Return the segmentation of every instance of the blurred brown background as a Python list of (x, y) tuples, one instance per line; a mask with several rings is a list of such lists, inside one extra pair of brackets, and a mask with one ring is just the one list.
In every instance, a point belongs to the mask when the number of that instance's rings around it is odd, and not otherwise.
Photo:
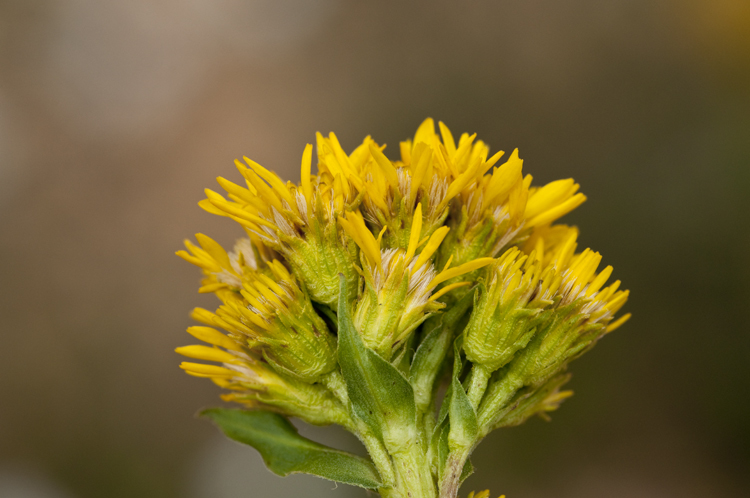
[[(443, 2), (378, 2), (239, 0), (66, 0), (0, 0), (0, 415), (0, 496), (14, 498), (329, 496), (364, 497), (366, 492), (303, 475), (280, 479), (265, 471), (255, 451), (225, 441), (209, 423), (192, 418), (200, 407), (218, 403), (218, 388), (181, 374), (174, 348), (190, 341), (184, 332), (192, 306), (214, 304), (211, 298), (196, 295), (199, 271), (173, 255), (185, 239), (200, 230), (228, 244), (241, 234), (238, 227), (201, 211), (196, 204), (218, 175), (238, 178), (231, 160), (246, 155), (296, 181), (300, 155), (316, 131), (335, 131), (348, 150), (369, 134), (393, 150), (427, 115), (444, 121), (456, 132), (475, 132), (495, 150), (519, 148), (527, 170), (540, 182), (573, 176), (590, 200), (564, 220), (582, 227), (582, 243), (599, 250), (633, 294), (627, 308), (635, 318), (573, 366), (575, 395), (546, 423), (539, 420), (491, 435), (473, 457), (478, 470), (463, 489), (490, 489), (514, 497), (742, 497), (750, 487), (750, 4), (745, 0), (611, 0)], [(358, 443), (333, 429), (304, 432), (356, 451)]]

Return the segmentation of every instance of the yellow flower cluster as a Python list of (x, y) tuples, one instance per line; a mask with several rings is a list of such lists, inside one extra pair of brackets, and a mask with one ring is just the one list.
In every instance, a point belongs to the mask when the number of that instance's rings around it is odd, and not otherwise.
[[(215, 312), (197, 309), (192, 316), (204, 325), (187, 331), (210, 346), (186, 346), (177, 352), (194, 359), (218, 362), (223, 366), (187, 362), (181, 367), (191, 375), (212, 378), (218, 385), (246, 393), (243, 401), (273, 403), (267, 392), (317, 385), (336, 369), (336, 318), (339, 302), (351, 303), (355, 325), (365, 344), (387, 360), (410, 344), (420, 323), (472, 290), (479, 280), (476, 309), (467, 330), (465, 349), (469, 359), (494, 371), (509, 361), (528, 341), (534, 330), (518, 324), (538, 319), (544, 311), (579, 303), (577, 310), (591, 324), (599, 324), (609, 332), (629, 318), (612, 319), (627, 299), (627, 292), (618, 290), (619, 281), (604, 288), (612, 267), (596, 273), (602, 256), (588, 249), (576, 255), (577, 228), (551, 224), (586, 200), (573, 179), (559, 180), (540, 187), (532, 186), (532, 175), (524, 175), (517, 149), (501, 164), (502, 151), (489, 156), (489, 148), (474, 135), (462, 134), (457, 141), (444, 124), (427, 119), (419, 127), (413, 139), (400, 143), (398, 160), (387, 159), (383, 147), (368, 137), (348, 155), (334, 134), (317, 135), (317, 174), (312, 174), (313, 146), (308, 144), (302, 155), (300, 184), (285, 181), (250, 159), (235, 162), (245, 182), (241, 185), (218, 177), (224, 195), (207, 189), (200, 206), (211, 213), (232, 219), (243, 227), (246, 235), (229, 253), (206, 235), (197, 234), (198, 246), (188, 242), (179, 255), (204, 270), (203, 292), (215, 293), (222, 303)], [(351, 295), (339, 298), (339, 275), (343, 275)], [(502, 334), (491, 325), (500, 315), (514, 318), (504, 322)]]

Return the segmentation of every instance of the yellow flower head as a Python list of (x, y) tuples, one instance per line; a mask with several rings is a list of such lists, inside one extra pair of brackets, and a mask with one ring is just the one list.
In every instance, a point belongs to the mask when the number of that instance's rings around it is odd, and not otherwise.
[(335, 365), (335, 338), (329, 332), (325, 323), (314, 311), (308, 296), (297, 285), (294, 278), (278, 260), (267, 263), (264, 273), (256, 270), (255, 263), (244, 256), (243, 249), (252, 256), (250, 244), (246, 239), (240, 241), (231, 257), (211, 238), (198, 234), (201, 249), (186, 241), (187, 246), (193, 255), (180, 250), (179, 255), (202, 268), (207, 277), (201, 288), (201, 292), (214, 292), (223, 303), (215, 314), (205, 311), (200, 312), (203, 321), (211, 325), (219, 325), (265, 360), (276, 365), (294, 377), (310, 382), (331, 371)]
[(436, 255), (437, 266), (444, 266), (450, 258), (455, 266), (485, 257), (496, 257), (513, 242), (522, 240), (536, 227), (547, 225), (566, 214), (585, 201), (585, 195), (577, 193), (578, 185), (571, 180), (560, 180), (540, 188), (531, 186), (532, 176), (522, 176), (522, 162), (516, 149), (507, 161), (498, 165), (505, 152), (500, 151), (490, 157), (488, 147), (474, 135), (462, 134), (457, 143), (450, 131), (443, 123), (439, 123), (439, 135), (432, 119), (427, 119), (419, 127), (413, 139), (400, 143), (400, 159), (392, 162), (384, 155), (383, 148), (369, 138), (351, 155), (358, 157), (347, 171), (353, 186), (362, 196), (360, 211), (374, 234), (383, 231), (382, 244), (384, 248), (407, 248), (414, 232), (412, 224), (416, 207), (421, 206), (422, 219), (417, 240), (423, 240), (444, 226), (451, 229)]
[(614, 315), (621, 309), (628, 299), (629, 291), (619, 289), (621, 282), (618, 280), (605, 287), (613, 271), (612, 265), (597, 272), (602, 258), (600, 254), (589, 249), (576, 254), (578, 229), (561, 226), (543, 230), (533, 238), (538, 257), (547, 262), (546, 272), (543, 278), (548, 286), (543, 294), (546, 299), (556, 299), (558, 309), (576, 302), (580, 304), (579, 313), (586, 317), (586, 324), (600, 324), (605, 327), (605, 332), (611, 332), (627, 321), (631, 315), (627, 314), (613, 321)]
[[(603, 289), (612, 272), (611, 265), (596, 273), (602, 255), (588, 249), (579, 254), (575, 254), (578, 229), (558, 225), (552, 228), (545, 227), (534, 234), (527, 246), (535, 248), (527, 255), (517, 248), (508, 249), (485, 273), (485, 281), (481, 283), (475, 308), (465, 332), (464, 350), (471, 361), (494, 371), (508, 363), (520, 349), (525, 348), (540, 327), (555, 314), (575, 314), (577, 329), (612, 331), (629, 319), (629, 313), (612, 323), (613, 316), (626, 302), (629, 292), (619, 290), (619, 280)], [(574, 337), (574, 332), (569, 332), (568, 337)]]
[(275, 174), (246, 157), (244, 163), (236, 160), (236, 165), (246, 182), (245, 188), (220, 177), (217, 182), (226, 190), (228, 199), (217, 193), (206, 189), (207, 199), (199, 203), (206, 211), (233, 219), (243, 226), (261, 256), (266, 260), (276, 257), (274, 252), (280, 254), (298, 277), (305, 282), (307, 290), (313, 299), (335, 309), (338, 299), (336, 291), (340, 272), (345, 275), (354, 289), (357, 276), (353, 268), (357, 256), (354, 247), (342, 238), (335, 219), (354, 201), (353, 190), (348, 173), (348, 159), (332, 133), (330, 139), (318, 138), (320, 174), (316, 176), (311, 174), (312, 146), (308, 144), (303, 152), (300, 185), (285, 183)]
[[(212, 327), (206, 326), (194, 326), (187, 329), (189, 334), (208, 345), (190, 345), (177, 348), (176, 352), (191, 359), (207, 362), (215, 362), (220, 364), (183, 361), (180, 366), (188, 375), (201, 378), (210, 378), (217, 386), (233, 391), (221, 397), (226, 401), (235, 401), (250, 407), (278, 411), (303, 417), (313, 423), (326, 424), (338, 422), (343, 418), (343, 409), (329, 393), (319, 386), (301, 382), (292, 377), (277, 373), (251, 348), (244, 345), (246, 341), (236, 335), (226, 334)], [(200, 322), (221, 324), (222, 320), (206, 310), (198, 309), (193, 312), (193, 318)]]
[(433, 294), (436, 287), (447, 280), (452, 279), (491, 263), (492, 258), (481, 258), (450, 269), (450, 262), (438, 273), (434, 267), (432, 257), (449, 230), (446, 226), (434, 231), (431, 236), (419, 240), (422, 229), (422, 207), (417, 204), (411, 226), (411, 232), (406, 249), (397, 248), (381, 249), (382, 236), (389, 228), (383, 227), (376, 239), (368, 229), (361, 214), (349, 212), (346, 218), (339, 221), (349, 235), (361, 249), (365, 288), (355, 308), (354, 322), (366, 345), (388, 358), (427, 317), (444, 306), (435, 300), (454, 288), (470, 284), (470, 282), (457, 282)]
[[(455, 138), (445, 124), (426, 119), (412, 138), (399, 144), (397, 159), (388, 159), (384, 147), (369, 137), (347, 154), (335, 134), (320, 135), (303, 149), (299, 183), (287, 182), (247, 157), (235, 163), (243, 180), (240, 184), (218, 177), (223, 194), (208, 189), (200, 205), (206, 211), (236, 221), (246, 232), (230, 252), (202, 233), (177, 255), (203, 269), (202, 293), (214, 293), (221, 302), (215, 311), (197, 309), (192, 316), (204, 325), (187, 330), (208, 345), (178, 347), (178, 352), (195, 360), (214, 363), (184, 362), (182, 368), (191, 375), (208, 378), (232, 391), (228, 399), (328, 424), (321, 407), (339, 415), (348, 402), (342, 392), (336, 334), (341, 303), (352, 311), (353, 324), (365, 346), (395, 364), (394, 356), (409, 359), (421, 336), (417, 329), (430, 317), (426, 330), (459, 300), (468, 308), (474, 292), (474, 308), (455, 333), (464, 332), (463, 348), (469, 361), (485, 370), (485, 384), (492, 372), (512, 371), (528, 387), (524, 413), (547, 413), (564, 398), (552, 381), (570, 359), (592, 345), (599, 336), (620, 326), (631, 316), (614, 317), (629, 297), (617, 281), (606, 287), (612, 267), (597, 271), (602, 256), (589, 249), (576, 254), (578, 229), (553, 223), (586, 200), (573, 179), (558, 180), (543, 186), (532, 186), (532, 176), (524, 173), (519, 151), (490, 153), (489, 146), (467, 132)], [(339, 296), (340, 274), (344, 277), (349, 295)], [(482, 389), (473, 394), (472, 403), (481, 401)]]

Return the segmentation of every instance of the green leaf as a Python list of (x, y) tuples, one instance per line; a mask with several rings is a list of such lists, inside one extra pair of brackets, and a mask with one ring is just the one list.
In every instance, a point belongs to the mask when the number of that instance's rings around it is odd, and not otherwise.
[(284, 476), (295, 473), (307, 473), (335, 481), (358, 486), (368, 489), (377, 489), (381, 484), (378, 473), (372, 463), (363, 458), (322, 445), (299, 435), (297, 429), (283, 416), (271, 412), (234, 409), (211, 408), (201, 412), (200, 416), (209, 418), (231, 439), (251, 446), (260, 452), (267, 467), (277, 475)]
[(453, 391), (453, 387), (452, 383), (448, 385), (445, 395), (442, 400), (436, 423), (436, 431), (438, 426), (447, 423), (447, 419), (449, 414), (449, 408), (451, 404), (452, 395)]
[(365, 346), (352, 321), (350, 305), (345, 301), (346, 291), (346, 282), (342, 276), (340, 280), (339, 327), (339, 339), (338, 350), (339, 360), (353, 410), (390, 449), (408, 445), (416, 436), (416, 413), (413, 389), (406, 379), (396, 368), (373, 351)]
[(450, 448), (472, 448), (479, 434), (479, 429), (476, 412), (472, 406), (464, 389), (459, 379), (462, 368), (460, 353), (460, 344), (461, 336), (454, 342), (454, 368), (452, 382), (452, 393), (449, 410), (450, 430), (448, 441)]
[(450, 452), (448, 444), (449, 426), (444, 424), (437, 435), (436, 433), (437, 439), (435, 446), (437, 447), (437, 457), (439, 473), (439, 477), (442, 479), (444, 475), (447, 459)]
[(459, 483), (463, 483), (466, 478), (473, 474), (475, 469), (473, 465), (469, 459), (467, 459), (462, 470), (462, 472), (459, 479)]

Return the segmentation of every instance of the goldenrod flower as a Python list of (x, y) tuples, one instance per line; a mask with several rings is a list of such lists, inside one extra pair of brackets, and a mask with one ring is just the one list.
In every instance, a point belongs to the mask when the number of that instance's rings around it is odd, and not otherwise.
[(388, 227), (384, 227), (376, 239), (367, 227), (361, 214), (349, 212), (346, 219), (338, 221), (361, 249), (365, 289), (357, 302), (354, 314), (354, 323), (366, 345), (389, 359), (395, 348), (403, 344), (405, 340), (430, 314), (445, 306), (436, 300), (454, 288), (470, 284), (470, 282), (457, 282), (433, 294), (434, 289), (441, 283), (482, 267), (492, 262), (492, 258), (481, 258), (450, 269), (450, 261), (440, 272), (436, 271), (431, 261), (432, 257), (444, 238), (449, 229), (443, 226), (421, 241), (419, 237), (422, 232), (422, 207), (418, 203), (411, 224), (411, 232), (406, 249), (397, 248), (381, 249), (381, 240)]
[(210, 378), (217, 386), (234, 391), (221, 397), (226, 401), (235, 401), (250, 407), (277, 411), (301, 417), (311, 423), (320, 424), (343, 423), (347, 420), (343, 408), (328, 391), (321, 387), (300, 382), (290, 377), (275, 372), (248, 348), (244, 348), (236, 341), (211, 327), (196, 326), (188, 328), (189, 334), (213, 346), (196, 345), (184, 346), (176, 349), (177, 353), (192, 359), (221, 363), (221, 365), (183, 361), (180, 366), (187, 374), (195, 377)]
[[(518, 248), (511, 248), (492, 265), (478, 292), (479, 298), (466, 330), (464, 348), (470, 361), (485, 366), (491, 373), (508, 363), (519, 349), (524, 348), (540, 326), (550, 320), (550, 314), (571, 313), (567, 307), (575, 302), (574, 313), (581, 327), (611, 332), (630, 318), (628, 314), (613, 322), (614, 314), (626, 303), (629, 292), (618, 290), (620, 281), (602, 289), (612, 272), (611, 265), (596, 274), (602, 255), (587, 249), (579, 254), (574, 254), (578, 232), (575, 228), (560, 226), (536, 234), (531, 255), (524, 255)], [(552, 239), (545, 244), (545, 234)]]
[(239, 161), (234, 162), (247, 183), (245, 188), (220, 177), (218, 181), (227, 192), (229, 199), (206, 188), (207, 199), (199, 203), (206, 211), (231, 218), (243, 226), (263, 258), (267, 260), (273, 258), (272, 250), (278, 252), (291, 267), (296, 276), (303, 281), (312, 298), (335, 309), (337, 302), (338, 273), (345, 274), (354, 290), (357, 276), (353, 266), (356, 260), (356, 250), (343, 239), (335, 220), (354, 200), (349, 180), (342, 171), (337, 159), (346, 157), (332, 133), (332, 138), (327, 140), (319, 137), (319, 154), (324, 159), (319, 165), (321, 172), (316, 176), (311, 174), (312, 146), (306, 146), (302, 160), (302, 180), (300, 185), (286, 184), (276, 175), (245, 156), (246, 165)]
[(503, 366), (512, 359), (516, 352), (527, 344), (535, 332), (537, 321), (543, 309), (553, 303), (550, 288), (550, 279), (542, 278), (541, 262), (536, 259), (536, 254), (524, 255), (518, 248), (512, 248), (496, 260), (485, 274), (485, 282), (481, 282), (477, 292), (478, 298), (468, 324), (464, 332), (464, 349), (469, 360), (486, 368), (488, 374)]
[[(262, 355), (266, 361), (283, 368), (285, 372), (306, 382), (314, 382), (335, 368), (335, 338), (330, 333), (324, 321), (316, 314), (308, 297), (297, 285), (293, 278), (279, 261), (274, 260), (266, 265), (268, 275), (258, 271), (245, 272), (241, 280), (236, 273), (230, 274), (232, 283), (239, 282), (239, 286), (231, 287), (225, 282), (203, 285), (202, 289), (209, 287), (223, 303), (208, 323), (219, 324)], [(190, 247), (194, 252), (203, 256), (195, 247)], [(201, 265), (207, 260), (203, 259), (195, 263)], [(217, 278), (211, 267), (211, 278)], [(199, 237), (204, 244), (206, 237)]]
[(525, 388), (519, 391), (501, 412), (496, 415), (494, 424), (486, 430), (489, 431), (499, 428), (520, 425), (532, 416), (537, 415), (545, 420), (550, 421), (548, 413), (557, 410), (563, 401), (573, 395), (573, 391), (567, 390), (562, 392), (561, 387), (570, 380), (571, 374), (562, 374), (549, 379), (543, 386)]
[[(456, 139), (444, 124), (426, 119), (413, 138), (400, 143), (395, 161), (369, 136), (350, 153), (346, 153), (335, 134), (316, 135), (317, 172), (313, 173), (313, 144), (303, 150), (299, 183), (287, 182), (247, 157), (235, 163), (245, 183), (240, 185), (219, 177), (224, 194), (207, 190), (201, 208), (237, 222), (246, 233), (229, 252), (203, 233), (176, 254), (203, 270), (200, 293), (213, 293), (220, 302), (214, 311), (198, 308), (191, 315), (200, 324), (187, 331), (205, 344), (177, 347), (177, 352), (189, 358), (180, 367), (191, 376), (207, 378), (230, 392), (222, 397), (257, 411), (212, 410), (227, 435), (260, 449), (268, 466), (277, 473), (307, 472), (374, 490), (390, 498), (455, 498), (472, 450), (491, 429), (518, 425), (535, 414), (547, 418), (572, 392), (560, 390), (570, 377), (565, 371), (569, 363), (627, 320), (631, 314), (615, 317), (629, 297), (617, 281), (608, 285), (613, 267), (598, 270), (602, 256), (590, 249), (577, 253), (578, 228), (552, 224), (586, 200), (572, 178), (534, 187), (516, 148), (507, 159), (467, 132)], [(338, 423), (357, 435), (367, 448), (372, 462), (303, 439), (282, 416), (294, 416), (315, 424)], [(435, 394), (452, 357), (453, 368), (443, 406), (437, 411)], [(487, 490), (468, 498), (490, 498)]]

